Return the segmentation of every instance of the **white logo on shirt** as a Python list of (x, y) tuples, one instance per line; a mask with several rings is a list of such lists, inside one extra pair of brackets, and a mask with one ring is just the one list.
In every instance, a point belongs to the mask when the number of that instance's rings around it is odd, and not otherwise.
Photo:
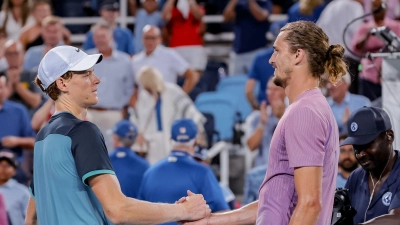
[(352, 132), (354, 132), (358, 130), (358, 124), (354, 122), (350, 124), (352, 125), (350, 127)]
[(383, 195), (382, 199), (382, 203), (386, 206), (389, 206), (391, 202), (392, 194), (391, 192), (387, 192)]

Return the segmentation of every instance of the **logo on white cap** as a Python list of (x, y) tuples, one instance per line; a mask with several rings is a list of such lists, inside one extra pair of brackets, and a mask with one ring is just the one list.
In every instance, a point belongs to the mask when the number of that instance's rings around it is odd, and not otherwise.
[(352, 122), (350, 128), (352, 132), (356, 132), (358, 129), (358, 124), (356, 122)]

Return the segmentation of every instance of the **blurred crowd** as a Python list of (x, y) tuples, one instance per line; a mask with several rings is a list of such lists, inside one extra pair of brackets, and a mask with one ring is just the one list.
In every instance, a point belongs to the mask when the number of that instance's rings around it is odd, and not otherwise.
[[(236, 80), (242, 85), (226, 98), (244, 103), (234, 110), (240, 111), (247, 107), (249, 111), (241, 114), (243, 127), (238, 137), (219, 138), (254, 152), (254, 167), (245, 177), (243, 204), (257, 199), (258, 191), (265, 174), (271, 137), (288, 104), (283, 89), (270, 82), (274, 69), (268, 62), (274, 51), (272, 47), (273, 39), (267, 37), (267, 33), (275, 37), (286, 23), (298, 20), (307, 20), (315, 22), (326, 32), (332, 44), (346, 45), (345, 57), (348, 64), (348, 74), (336, 84), (321, 79), (320, 87), (333, 111), (343, 141), (347, 134), (347, 121), (351, 113), (364, 106), (382, 107), (381, 69), (382, 59), (366, 58), (366, 54), (380, 51), (386, 46), (378, 37), (371, 35), (371, 29), (382, 26), (389, 27), (395, 34), (400, 35), (400, 0), (298, 0), (128, 0), (129, 15), (135, 16), (134, 27), (121, 28), (116, 21), (120, 15), (120, 2), (115, 0), (71, 0), (67, 1), (25, 0), (3, 0), (0, 15), (0, 192), (3, 196), (0, 200), (8, 213), (8, 223), (15, 225), (23, 224), (29, 193), (27, 186), (32, 177), (35, 137), (54, 112), (54, 103), (51, 94), (46, 95), (33, 83), (42, 57), (53, 47), (71, 44), (71, 33), (87, 32), (85, 42), (75, 50), (103, 54), (103, 62), (94, 66), (94, 73), (102, 80), (97, 91), (99, 103), (87, 110), (87, 119), (97, 125), (104, 137), (105, 142), (124, 193), (131, 197), (137, 197), (145, 171), (177, 156), (173, 142), (173, 123), (184, 118), (190, 120), (183, 126), (185, 130), (196, 129), (195, 142), (188, 142), (189, 156), (208, 166), (212, 162), (207, 152), (215, 143), (214, 133), (230, 112), (221, 110), (217, 115), (200, 107), (200, 99), (205, 99), (207, 93), (216, 93), (218, 84), (230, 80)], [(211, 59), (207, 55), (204, 38), (205, 33), (228, 32), (235, 34), (228, 63)], [(351, 148), (344, 146), (340, 149), (338, 187), (343, 187), (348, 176), (358, 165)], [(81, 16), (100, 16), (100, 20), (89, 28), (64, 26), (60, 17), (76, 17)], [(220, 186), (222, 195), (231, 210), (240, 204), (234, 204), (235, 197), (228, 187)], [(207, 15), (223, 15), (224, 24), (205, 24), (202, 19)], [(274, 22), (269, 20), (271, 14), (287, 14), (289, 20)], [(343, 33), (347, 25), (354, 19), (372, 11), (378, 11), (372, 15), (354, 23)], [(142, 189), (147, 193), (160, 191), (149, 180)], [(229, 210), (224, 204), (215, 207), (214, 211)], [(171, 185), (167, 179), (160, 179), (157, 185)], [(233, 120), (226, 129), (232, 131), (237, 120)], [(186, 179), (180, 174), (168, 174), (172, 177)], [(151, 169), (152, 173), (163, 172), (158, 168)], [(389, 7), (379, 10), (382, 3), (386, 3)], [(218, 108), (219, 102), (215, 101), (214, 109)], [(126, 137), (130, 130), (134, 134)], [(195, 127), (187, 127), (193, 123)]]

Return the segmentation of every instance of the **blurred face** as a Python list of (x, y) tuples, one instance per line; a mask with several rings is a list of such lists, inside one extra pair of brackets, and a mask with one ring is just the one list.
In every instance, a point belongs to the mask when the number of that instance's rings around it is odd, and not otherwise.
[(145, 0), (142, 5), (144, 10), (146, 10), (147, 13), (151, 13), (157, 10), (158, 6), (158, 2), (157, 4), (156, 0)]
[(340, 147), (339, 164), (340, 168), (347, 172), (351, 172), (357, 168), (358, 167), (358, 163), (355, 157), (353, 147), (352, 145), (346, 145)]
[(329, 91), (329, 96), (331, 96), (335, 102), (341, 102), (345, 96), (348, 90), (350, 85), (347, 83), (343, 81), (335, 85), (334, 87), (334, 85), (330, 82), (327, 83), (328, 93)]
[(270, 79), (267, 85), (266, 94), (269, 101), (269, 102), (280, 101), (284, 101), (285, 95), (284, 89), (283, 88), (276, 85), (274, 83), (272, 79)]
[[(83, 108), (87, 108), (93, 105), (97, 104), (98, 100), (97, 92), (98, 84), (100, 83), (100, 79), (94, 74), (93, 68), (85, 71), (75, 72), (70, 80), (66, 81), (66, 85), (68, 88), (68, 93), (76, 104)], [(63, 78), (58, 78), (61, 79)]]
[(93, 35), (93, 40), (97, 49), (100, 51), (104, 50), (105, 49), (109, 49), (113, 38), (112, 35), (112, 34), (109, 30), (101, 28), (100, 28), (96, 30), (95, 31)]
[(0, 77), (0, 105), (2, 105), (6, 99), (8, 94), (8, 89), (6, 84), (6, 80), (5, 77)]
[(291, 79), (291, 75), (293, 71), (293, 66), (291, 60), (294, 54), (289, 51), (289, 47), (287, 43), (284, 41), (285, 33), (286, 32), (281, 32), (277, 37), (274, 44), (274, 52), (269, 61), (270, 64), (275, 68), (273, 80), (274, 84), (281, 87), (286, 88), (290, 79)]
[(43, 19), (52, 14), (50, 7), (50, 5), (44, 3), (42, 4), (37, 5), (32, 14), (36, 21), (36, 22), (40, 24), (43, 20)]
[(0, 161), (0, 182), (3, 183), (7, 182), (7, 181), (15, 175), (16, 171), (16, 170), (8, 161), (3, 159), (3, 160)]
[(21, 6), (24, 2), (26, 0), (11, 0), (12, 5), (15, 6)]
[(10, 69), (18, 69), (22, 64), (24, 56), (23, 52), (19, 49), (18, 50), (17, 44), (12, 44), (5, 49), (5, 56)]
[(161, 44), (161, 38), (160, 33), (155, 30), (157, 29), (152, 28), (143, 33), (143, 42), (146, 52), (150, 52), (154, 51), (159, 44)]
[(107, 22), (111, 24), (115, 23), (117, 18), (119, 17), (119, 11), (109, 10), (101, 10), (100, 13), (101, 17)]
[(55, 46), (62, 40), (62, 28), (61, 24), (48, 24), (48, 25), (42, 28), (42, 35), (44, 42), (46, 45)]

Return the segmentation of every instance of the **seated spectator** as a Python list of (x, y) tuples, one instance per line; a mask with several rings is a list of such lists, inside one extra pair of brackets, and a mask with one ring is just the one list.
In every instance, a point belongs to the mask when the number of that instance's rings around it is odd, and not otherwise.
[(5, 56), (9, 65), (7, 71), (0, 71), (0, 75), (6, 75), (9, 80), (9, 100), (23, 104), (28, 110), (31, 117), (39, 106), (42, 100), (42, 95), (40, 90), (33, 82), (37, 74), (28, 70), (23, 69), (22, 65), (24, 57), (24, 51), (22, 45), (18, 42), (10, 40), (5, 44)]
[[(358, 163), (355, 157), (353, 147), (352, 145), (341, 145), (340, 148), (339, 160), (338, 167), (338, 173), (336, 183), (336, 187), (339, 188), (344, 188), (348, 178), (353, 171), (359, 167)], [(339, 141), (340, 145), (347, 137), (347, 135), (342, 135)]]
[(184, 92), (189, 93), (197, 83), (199, 78), (197, 73), (192, 70), (184, 59), (173, 50), (165, 47), (161, 45), (161, 32), (159, 28), (151, 26), (145, 26), (143, 30), (143, 41), (145, 49), (141, 52), (133, 57), (133, 66), (134, 70), (135, 78), (138, 79), (138, 72), (145, 66), (149, 66), (159, 70), (162, 76), (164, 81), (176, 84), (179, 75), (185, 77), (185, 82), (182, 88)]
[(342, 79), (343, 82), (335, 84), (336, 86), (329, 82), (328, 82), (327, 86), (329, 94), (327, 100), (332, 110), (339, 128), (339, 133), (341, 134), (348, 133), (347, 128), (347, 120), (351, 113), (364, 106), (370, 106), (371, 103), (369, 99), (364, 96), (349, 93), (348, 89), (349, 89), (351, 82), (350, 74), (346, 74)]
[(267, 85), (266, 95), (267, 95), (271, 105), (267, 105), (265, 101), (261, 104), (259, 113), (256, 114), (254, 113), (246, 119), (246, 123), (247, 127), (245, 133), (247, 137), (247, 145), (250, 151), (254, 151), (258, 150), (258, 153), (255, 159), (255, 166), (266, 165), (268, 161), (269, 149), (271, 140), (274, 132), (279, 120), (282, 116), (284, 112), (286, 107), (285, 102), (285, 92), (283, 88), (277, 86), (273, 83), (273, 79), (270, 79)]
[(400, 180), (399, 176), (400, 170), (400, 156), (399, 151), (393, 149), (394, 133), (389, 116), (384, 110), (378, 108), (368, 107), (364, 107), (354, 112), (350, 117), (348, 125), (349, 135), (340, 145), (352, 145), (354, 150), (356, 159), (362, 166), (351, 173), (344, 188), (349, 189), (349, 195), (351, 206), (358, 212), (353, 218), (354, 224), (382, 225), (383, 224), (399, 224), (400, 218), (400, 203), (399, 199), (400, 193)]
[(24, 106), (18, 103), (7, 100), (8, 88), (8, 82), (10, 82), (6, 76), (1, 76), (0, 79), (0, 142), (0, 149), (6, 148), (12, 150), (17, 156), (21, 162), (22, 156), (22, 149), (32, 150), (34, 146), (35, 138), (35, 134), (31, 127), (30, 122), (30, 118), (28, 112)]
[(29, 14), (31, 13), (30, 9), (29, 0), (4, 0), (2, 5), (2, 9), (0, 13), (0, 32), (6, 34), (7, 39), (18, 40), (22, 27), (29, 25), (34, 23), (34, 18)]
[[(229, 209), (228, 205), (225, 201), (224, 197), (217, 180), (214, 174), (210, 168), (202, 164), (197, 162), (193, 159), (195, 140), (197, 133), (197, 128), (195, 123), (189, 119), (181, 119), (174, 122), (171, 129), (172, 150), (168, 157), (159, 162), (146, 171), (139, 192), (138, 199), (154, 202), (158, 202), (173, 203), (182, 197), (190, 190), (196, 193), (203, 195), (212, 212), (224, 211)], [(172, 225), (178, 223), (167, 223)]]
[[(100, 13), (102, 20), (110, 26), (113, 31), (114, 42), (113, 43), (115, 48), (132, 56), (135, 52), (134, 49), (132, 32), (128, 29), (119, 27), (116, 20), (119, 16), (119, 7), (120, 9), (119, 3), (115, 0), (104, 0), (100, 9)], [(83, 49), (86, 50), (90, 49), (95, 48), (95, 44), (93, 38), (93, 32), (89, 31), (86, 35), (86, 39), (83, 45)]]
[[(385, 45), (383, 41), (370, 33), (371, 29), (378, 27), (385, 26), (391, 29), (396, 35), (400, 35), (400, 21), (395, 21), (386, 17), (386, 9), (382, 9), (381, 11), (373, 15), (373, 19), (361, 25), (353, 37), (352, 46), (353, 51), (363, 57), (366, 53), (374, 53), (379, 52)], [(365, 56), (361, 60), (362, 69), (359, 75), (360, 79), (359, 94), (366, 96), (372, 101), (380, 97), (382, 93), (381, 82), (381, 72), (382, 58), (379, 57), (371, 60)], [(372, 3), (372, 9), (374, 10), (382, 6), (382, 0), (374, 0)]]
[(24, 221), (26, 216), (26, 212), (30, 195), (29, 191), (27, 187), (23, 185), (18, 183), (16, 180), (12, 179), (16, 172), (18, 164), (17, 156), (13, 152), (6, 150), (2, 150), (0, 153), (0, 192), (4, 197), (6, 208), (11, 224), (25, 224)]
[(137, 151), (147, 151), (147, 160), (151, 165), (166, 157), (170, 152), (170, 132), (172, 123), (177, 119), (186, 118), (192, 119), (197, 125), (199, 130), (199, 134), (203, 134), (204, 129), (205, 117), (195, 108), (194, 104), (190, 98), (178, 85), (168, 82), (164, 82), (161, 74), (157, 69), (150, 67), (143, 67), (138, 74), (139, 90), (137, 102), (130, 118), (138, 127), (139, 134), (136, 141), (138, 146), (134, 149)]
[(235, 38), (233, 42), (233, 52), (231, 52), (230, 56), (229, 75), (240, 75), (248, 73), (252, 62), (258, 51), (266, 47), (267, 43), (266, 35), (269, 25), (268, 17), (272, 9), (272, 5), (270, 1), (258, 0), (250, 0), (246, 1), (236, 0), (230, 0), (223, 13), (225, 23), (228, 22), (234, 21), (234, 30)]
[(197, 71), (201, 74), (205, 69), (207, 62), (207, 55), (203, 44), (203, 37), (206, 28), (204, 22), (203, 24), (202, 19), (205, 14), (205, 9), (197, 4), (196, 0), (168, 0), (163, 9), (163, 18), (167, 23), (168, 40), (167, 43), (172, 48), (188, 62), (191, 68)]
[(325, 6), (324, 2), (321, 0), (298, 0), (300, 1), (291, 6), (288, 12), (288, 23), (293, 22), (301, 20), (316, 22), (319, 18)]
[[(21, 32), (19, 39), (25, 51), (34, 46), (43, 45), (44, 41), (41, 35), (42, 31), (42, 21), (48, 16), (52, 15), (52, 12), (50, 4), (47, 0), (36, 0), (33, 5), (32, 10), (32, 15), (35, 19), (35, 23), (24, 27)], [(70, 39), (71, 33), (63, 26), (63, 40), (65, 44), (70, 45)]]
[(132, 15), (135, 16), (134, 37), (134, 49), (136, 54), (144, 50), (142, 39), (143, 35), (143, 28), (147, 25), (158, 27), (161, 29), (164, 25), (164, 21), (163, 21), (161, 12), (157, 10), (159, 0), (140, 0), (142, 7), (138, 8), (136, 0), (128, 0), (129, 8)]
[(112, 135), (108, 131), (112, 129), (116, 123), (123, 118), (123, 111), (128, 106), (130, 98), (134, 91), (134, 78), (133, 71), (129, 55), (124, 52), (112, 48), (113, 38), (112, 30), (106, 23), (97, 23), (93, 29), (93, 37), (96, 48), (88, 50), (88, 54), (102, 53), (103, 57), (102, 63), (94, 65), (95, 75), (102, 81), (98, 86), (97, 92), (98, 98), (98, 103), (88, 109), (87, 119), (98, 126), (103, 135), (108, 150), (111, 151), (113, 149), (112, 142)]
[(110, 155), (110, 159), (114, 169), (116, 175), (120, 183), (122, 192), (128, 197), (137, 198), (138, 193), (141, 183), (144, 174), (149, 167), (148, 162), (144, 159), (136, 154), (131, 148), (134, 143), (138, 133), (135, 125), (127, 120), (122, 120), (116, 124), (113, 130), (113, 139), (114, 151)]
[[(249, 78), (246, 84), (246, 88), (245, 90), (247, 98), (253, 109), (254, 110), (259, 109), (259, 105), (264, 101), (268, 101), (266, 94), (266, 89), (268, 80), (272, 77), (274, 73), (274, 69), (271, 64), (267, 63), (274, 52), (273, 48), (268, 48), (268, 49), (261, 51), (254, 59), (248, 75)], [(260, 89), (257, 97), (254, 96), (254, 89), (257, 82), (259, 82)]]
[(259, 190), (264, 180), (266, 173), (267, 169), (267, 165), (262, 165), (251, 169), (247, 174), (245, 178), (244, 191), (243, 196), (242, 205), (246, 205), (259, 199)]
[(44, 44), (37, 46), (31, 47), (26, 53), (23, 65), (23, 69), (34, 71), (36, 72), (40, 62), (44, 55), (51, 49), (64, 43), (62, 42), (63, 32), (63, 25), (60, 18), (55, 16), (47, 16), (42, 22), (42, 32), (41, 34), (44, 41)]

